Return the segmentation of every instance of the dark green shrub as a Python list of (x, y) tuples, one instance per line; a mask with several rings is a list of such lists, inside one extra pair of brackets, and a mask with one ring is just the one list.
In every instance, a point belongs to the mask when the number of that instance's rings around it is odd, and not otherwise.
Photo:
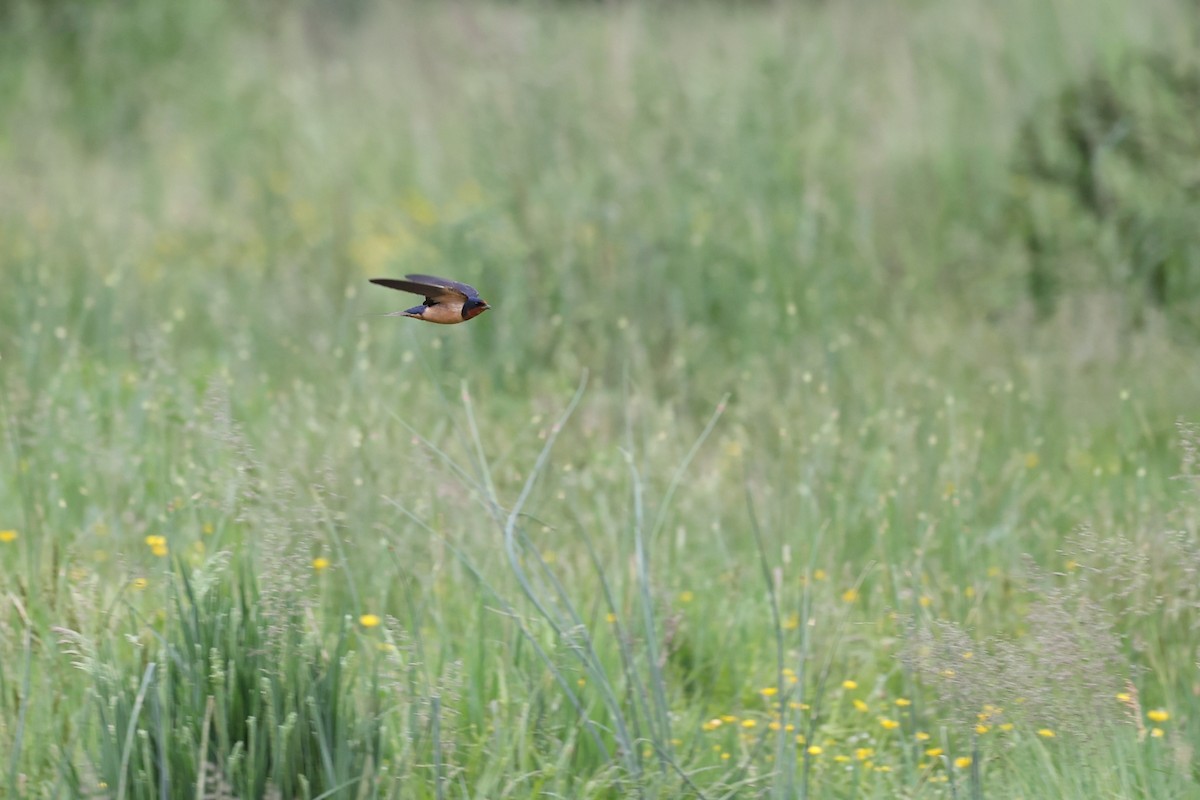
[(1140, 323), (1147, 308), (1158, 308), (1174, 322), (1200, 332), (1200, 67), (1156, 54), (1133, 57), (1111, 73), (1098, 70), (1082, 82), (1067, 88), (1032, 113), (1022, 126), (1014, 159), (1013, 207), (1030, 257), (1027, 291), (1041, 313), (1050, 313), (1063, 293), (1099, 289), (1120, 291), (1128, 300), (1129, 320)]

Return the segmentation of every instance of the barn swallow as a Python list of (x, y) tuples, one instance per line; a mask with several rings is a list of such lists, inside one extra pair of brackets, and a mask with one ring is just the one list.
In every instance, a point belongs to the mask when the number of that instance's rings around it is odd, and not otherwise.
[(489, 304), (481, 298), (475, 289), (467, 284), (427, 275), (409, 274), (404, 280), (385, 278), (370, 279), (371, 283), (424, 296), (424, 304), (402, 311), (392, 312), (386, 316), (405, 316), (439, 324), (457, 324), (472, 319), (490, 308)]

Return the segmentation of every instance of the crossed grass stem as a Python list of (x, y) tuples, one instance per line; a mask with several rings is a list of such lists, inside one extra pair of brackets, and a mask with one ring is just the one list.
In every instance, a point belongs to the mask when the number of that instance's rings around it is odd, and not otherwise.
[[(461, 394), (476, 459), (474, 474), (401, 420), (402, 424), (479, 496), (496, 524), (501, 528), (509, 567), (523, 593), (561, 642), (574, 654), (593, 683), (600, 688), (603, 704), (612, 720), (618, 745), (616, 754), (639, 793), (644, 771), (640, 743), (649, 742), (664, 774), (671, 772), (699, 797), (706, 797), (684, 770), (673, 753), (670, 714), (663, 671), (665, 660), (656, 648), (659, 640), (645, 541), (661, 531), (671, 501), (687, 469), (725, 410), (727, 398), (723, 398), (675, 471), (648, 534), (646, 530), (642, 483), (630, 449), (624, 451), (633, 493), (633, 533), (640, 614), (646, 650), (644, 678), (636, 666), (639, 662), (619, 615), (619, 607), (593, 542), (583, 526), (578, 529), (601, 585), (604, 600), (614, 620), (623, 673), (636, 711), (629, 715), (603, 665), (589, 630), (568, 592), (518, 521), (525, 516), (524, 508), (547, 463), (557, 439), (581, 401), (587, 386), (586, 371), (570, 402), (554, 424), (512, 507), (506, 513), (498, 499), (466, 385)], [(523, 638), (532, 645), (579, 716), (598, 750), (608, 759), (612, 757), (601, 735), (604, 731), (591, 719), (569, 680), (523, 622), (513, 606), (486, 579), (464, 551), (394, 499), (388, 502), (431, 534), (445, 541), (455, 556), (516, 623)], [(521, 553), (531, 554), (538, 568), (536, 581), (523, 564)], [(563, 610), (560, 615), (550, 610), (551, 600)], [(642, 726), (648, 726), (649, 738), (642, 736)]]

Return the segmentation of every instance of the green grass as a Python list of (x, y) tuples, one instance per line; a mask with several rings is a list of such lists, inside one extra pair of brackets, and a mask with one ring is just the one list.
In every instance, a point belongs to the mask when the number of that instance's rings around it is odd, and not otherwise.
[[(1029, 257), (1012, 214), (1014, 152), (1023, 122), (1069, 87), (1149, 50), (1187, 61), (1200, 21), (1187, 3), (1104, 0), (794, 4), (361, 4), (343, 15), (317, 4), (16, 3), (0, 6), (0, 531), (0, 647), (0, 795), (43, 797), (1198, 797), (1200, 564), (1195, 431), (1200, 390), (1194, 335), (1117, 281), (1119, 262), (1090, 273), (1078, 251), (1049, 313), (1029, 293)], [(495, 310), (451, 330), (378, 316), (409, 301), (365, 280), (408, 272), (443, 274), (474, 283)]]

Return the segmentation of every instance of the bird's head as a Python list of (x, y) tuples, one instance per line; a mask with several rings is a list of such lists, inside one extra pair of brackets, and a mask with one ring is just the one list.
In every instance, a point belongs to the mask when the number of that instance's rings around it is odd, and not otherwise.
[(470, 319), (481, 314), (490, 308), (490, 305), (485, 301), (481, 299), (477, 300), (473, 299), (467, 301), (463, 307), (462, 314), (465, 319)]

